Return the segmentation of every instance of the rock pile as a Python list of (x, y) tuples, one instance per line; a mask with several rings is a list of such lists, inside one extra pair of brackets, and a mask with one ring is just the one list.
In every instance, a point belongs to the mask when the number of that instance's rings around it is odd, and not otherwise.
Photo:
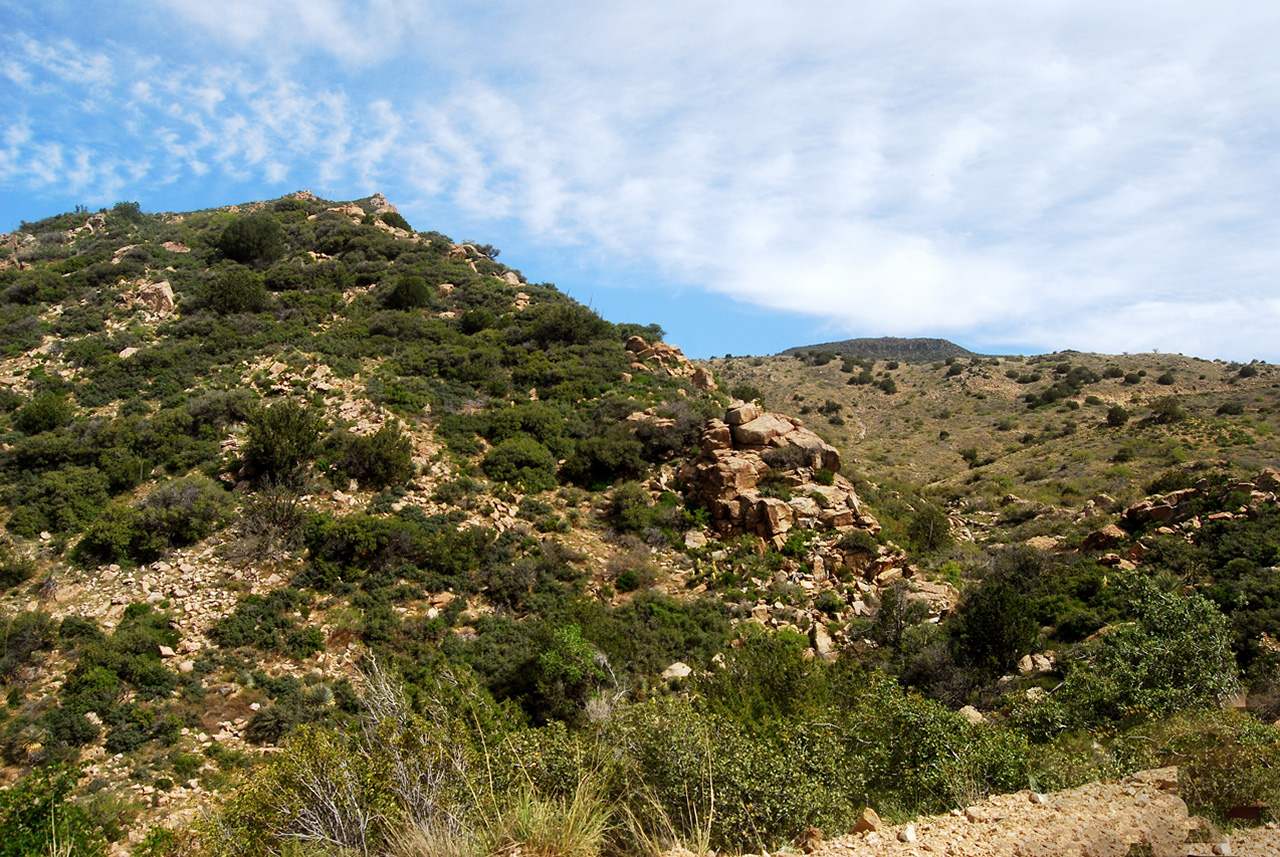
[[(1126, 526), (1135, 529), (1152, 524), (1170, 528), (1180, 525), (1198, 528), (1203, 522), (1230, 519), (1239, 514), (1246, 515), (1263, 505), (1277, 503), (1280, 498), (1280, 471), (1268, 468), (1261, 471), (1251, 480), (1234, 481), (1220, 486), (1210, 486), (1207, 480), (1202, 479), (1193, 487), (1147, 498), (1125, 509), (1123, 516)], [(1235, 511), (1229, 510), (1203, 515), (1199, 513), (1206, 500), (1219, 506), (1232, 495), (1237, 495), (1244, 501)]]
[[(708, 419), (701, 436), (701, 454), (687, 463), (680, 472), (687, 499), (710, 510), (712, 526), (722, 538), (748, 532), (782, 546), (793, 527), (821, 530), (846, 530), (859, 528), (878, 533), (879, 523), (861, 507), (852, 484), (838, 474), (841, 463), (839, 452), (793, 418), (778, 414), (766, 414), (757, 404), (734, 402), (722, 419)], [(816, 481), (820, 470), (834, 475), (828, 485)], [(767, 496), (760, 488), (766, 479), (774, 486)], [(792, 449), (790, 454), (777, 451)]]
[(695, 367), (683, 354), (679, 347), (662, 341), (657, 341), (651, 344), (636, 334), (628, 338), (624, 348), (633, 356), (632, 368), (643, 371), (653, 371), (652, 367), (645, 364), (649, 361), (653, 361), (670, 376), (689, 378), (697, 390), (712, 391), (717, 388), (710, 372), (702, 367)]

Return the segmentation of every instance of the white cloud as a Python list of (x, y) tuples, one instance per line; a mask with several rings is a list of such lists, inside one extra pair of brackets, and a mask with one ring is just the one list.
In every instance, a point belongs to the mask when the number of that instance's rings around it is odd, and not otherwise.
[[(961, 339), (1124, 350), (1189, 342), (1224, 355), (1280, 322), (1271, 293), (1280, 262), (1275, 199), (1280, 188), (1280, 65), (1271, 58), (1280, 9), (1254, 2), (1214, 9), (1156, 5), (903, 2), (894, 4), (767, 3), (523, 4), (497, 2), (449, 14), (429, 2), (308, 0), (165, 0), (164, 6), (224, 60), (198, 63), (177, 55), (106, 54), (16, 35), (2, 71), (24, 91), (51, 88), (73, 97), (49, 118), (12, 96), (31, 116), (28, 134), (0, 154), (5, 182), (103, 184), (136, 174), (65, 131), (96, 111), (123, 117), (139, 156), (156, 180), (193, 181), (210, 172), (273, 187), (284, 183), (407, 193), (421, 212), (445, 202), (477, 218), (516, 224), (536, 240), (656, 265), (677, 285), (710, 288), (766, 307), (812, 313), (853, 334), (943, 333)], [(74, 104), (90, 81), (112, 81), (94, 109)]]

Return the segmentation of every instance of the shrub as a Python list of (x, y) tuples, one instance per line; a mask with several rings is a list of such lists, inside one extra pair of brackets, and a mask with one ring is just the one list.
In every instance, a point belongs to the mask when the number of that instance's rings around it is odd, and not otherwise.
[(1028, 599), (1003, 581), (988, 583), (967, 594), (957, 609), (953, 633), (957, 651), (961, 659), (975, 668), (993, 675), (1007, 671), (1014, 667), (1021, 656), (1032, 651), (1039, 634)]
[(917, 548), (926, 552), (935, 552), (951, 544), (950, 522), (945, 511), (933, 503), (920, 503), (908, 526), (908, 536)]
[(179, 546), (190, 544), (208, 535), (223, 522), (231, 507), (231, 501), (222, 485), (202, 474), (161, 483), (141, 503), (147, 528), (162, 533), (166, 541)]
[(1156, 424), (1170, 424), (1181, 421), (1188, 415), (1183, 411), (1177, 398), (1170, 396), (1157, 399), (1150, 406), (1151, 413), (1150, 420)]
[(838, 545), (840, 550), (848, 552), (855, 552), (867, 554), (874, 556), (878, 553), (879, 543), (873, 534), (865, 530), (852, 530), (840, 538)]
[(259, 479), (269, 478), (278, 482), (298, 478), (314, 458), (323, 422), (306, 407), (289, 399), (270, 407), (261, 407), (254, 410), (247, 419), (246, 442), (243, 453), (246, 470), (250, 476)]
[(731, 398), (749, 402), (754, 401), (759, 402), (763, 402), (763, 395), (759, 388), (748, 384), (738, 384), (729, 389), (729, 394)]
[(357, 480), (366, 488), (380, 488), (404, 483), (413, 475), (412, 446), (410, 438), (403, 433), (398, 425), (388, 423), (371, 436), (360, 436), (344, 432), (339, 442), (341, 453), (336, 466), (340, 471)]
[(430, 304), (432, 292), (425, 279), (421, 276), (409, 275), (403, 275), (396, 278), (385, 292), (382, 298), (383, 305), (391, 309), (406, 310), (423, 307)]
[(285, 253), (284, 230), (274, 218), (264, 214), (240, 216), (230, 223), (218, 238), (217, 248), (226, 257), (242, 264), (268, 264), (280, 258)]
[(790, 445), (766, 450), (761, 456), (765, 463), (772, 469), (778, 471), (792, 471), (802, 467), (807, 467), (809, 463), (809, 453), (802, 447)]
[(235, 266), (226, 270), (206, 286), (200, 302), (203, 307), (223, 315), (250, 312), (259, 312), (268, 305), (268, 295), (262, 275), (244, 266)]
[(1231, 648), (1231, 631), (1226, 617), (1208, 600), (1194, 592), (1184, 594), (1160, 591), (1153, 582), (1135, 574), (1110, 577), (1134, 621), (1111, 626), (1075, 648), (1061, 664), (1066, 676), (1061, 688), (1041, 704), (1022, 714), (1032, 731), (1044, 734), (1066, 728), (1094, 728), (1100, 725), (1139, 721), (1197, 707), (1215, 709), (1239, 690), (1238, 670)]
[(1244, 408), (1242, 404), (1238, 402), (1229, 402), (1223, 404), (1216, 409), (1216, 415), (1240, 415), (1244, 413)]
[(14, 426), (25, 434), (32, 435), (52, 430), (65, 425), (71, 421), (74, 412), (72, 406), (62, 394), (49, 392), (39, 395), (34, 400), (20, 408), (13, 418)]
[(1174, 375), (1171, 371), (1167, 371), (1157, 378), (1157, 384), (1168, 386), (1174, 384), (1176, 379)]
[(528, 436), (517, 436), (501, 442), (487, 453), (481, 463), (486, 475), (493, 480), (513, 483), (524, 491), (534, 493), (551, 489), (556, 486), (555, 474), (557, 463), (551, 452), (539, 442)]
[(19, 553), (14, 549), (6, 545), (0, 545), (0, 592), (18, 585), (35, 576), (39, 566), (34, 560)]
[(1106, 416), (1107, 425), (1116, 428), (1120, 427), (1126, 424), (1130, 418), (1130, 414), (1123, 406), (1116, 404), (1109, 409)]
[(382, 214), (380, 219), (389, 226), (411, 232), (414, 231), (407, 220), (400, 214), (394, 211), (387, 211)]
[(71, 793), (81, 775), (78, 768), (59, 764), (35, 769), (14, 786), (0, 791), (0, 857), (29, 857), (40, 854), (102, 855), (106, 853), (106, 836), (100, 824), (95, 824), (87, 809), (71, 799)]

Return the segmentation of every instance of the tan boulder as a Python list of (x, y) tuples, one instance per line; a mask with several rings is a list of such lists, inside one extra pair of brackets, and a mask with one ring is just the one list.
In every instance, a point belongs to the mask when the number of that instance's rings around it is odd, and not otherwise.
[(754, 420), (760, 417), (762, 413), (761, 407), (753, 403), (741, 403), (737, 405), (730, 407), (726, 414), (724, 421), (731, 426), (736, 426), (744, 424)]
[(766, 414), (750, 421), (734, 426), (730, 420), (734, 442), (746, 446), (762, 446), (766, 445), (775, 438), (793, 431), (794, 427), (790, 421), (785, 418), (775, 414)]
[(702, 367), (695, 367), (694, 373), (691, 377), (691, 381), (695, 388), (705, 392), (711, 392), (718, 389), (711, 372)]
[(139, 284), (136, 290), (137, 300), (143, 304), (150, 313), (165, 314), (173, 311), (176, 305), (176, 300), (170, 284), (166, 279), (156, 283), (145, 283)]

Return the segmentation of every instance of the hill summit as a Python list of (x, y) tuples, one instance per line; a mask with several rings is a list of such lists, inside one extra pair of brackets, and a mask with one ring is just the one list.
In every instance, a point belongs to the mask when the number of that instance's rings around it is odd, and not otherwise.
[(876, 338), (857, 338), (790, 348), (780, 353), (785, 356), (792, 356), (805, 352), (827, 352), (852, 355), (879, 360), (895, 360), (907, 362), (931, 362), (944, 359), (975, 356), (975, 353), (945, 339), (933, 338), (914, 338), (880, 337)]

